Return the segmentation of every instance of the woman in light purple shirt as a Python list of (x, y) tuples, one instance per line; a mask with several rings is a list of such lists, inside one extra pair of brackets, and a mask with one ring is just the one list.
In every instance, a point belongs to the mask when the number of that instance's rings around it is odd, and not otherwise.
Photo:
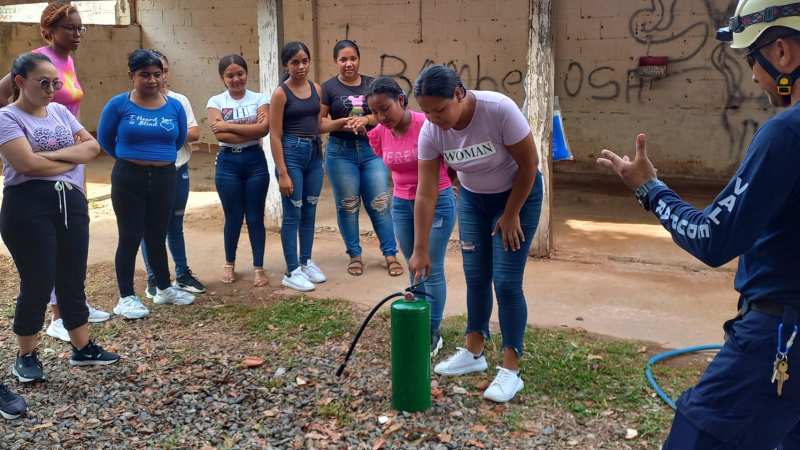
[(462, 187), (458, 206), (459, 228), (467, 290), (467, 315), (466, 348), (460, 348), (455, 355), (436, 365), (434, 371), (441, 375), (459, 375), (487, 370), (487, 363), (483, 353), (485, 339), (489, 338), (489, 322), (493, 305), (492, 284), (496, 293), (504, 356), (496, 377), (484, 393), (485, 398), (498, 402), (510, 401), (525, 386), (519, 375), (519, 359), (522, 354), (527, 318), (527, 307), (522, 287), (524, 269), (531, 243), (538, 224), (542, 199), (542, 183), (538, 168), (538, 159), (528, 122), (512, 99), (495, 92), (466, 90), (456, 72), (445, 66), (431, 66), (422, 73), (416, 82), (414, 94), (428, 121), (423, 125), (418, 142), (419, 182), (414, 213), (416, 242), (409, 266), (418, 278), (430, 273), (429, 239), (438, 193), (439, 168), (442, 160), (457, 173)]
[(84, 287), (87, 264), (89, 236), (88, 208), (80, 174), (82, 164), (96, 157), (100, 150), (98, 143), (63, 105), (52, 102), (55, 94), (63, 85), (54, 66), (46, 56), (27, 52), (15, 60), (11, 72), (14, 83), (14, 102), (0, 110), (0, 155), (3, 161), (4, 188), (0, 217), (0, 235), (11, 254), (20, 276), (20, 290), (17, 298), (13, 329), (18, 338), (19, 352), (11, 371), (22, 383), (44, 380), (45, 375), (37, 354), (38, 334), (42, 327), (51, 291), (55, 288), (64, 326), (68, 330), (73, 351), (69, 361), (72, 366), (105, 365), (117, 362), (120, 357), (104, 350), (89, 339), (88, 314)]

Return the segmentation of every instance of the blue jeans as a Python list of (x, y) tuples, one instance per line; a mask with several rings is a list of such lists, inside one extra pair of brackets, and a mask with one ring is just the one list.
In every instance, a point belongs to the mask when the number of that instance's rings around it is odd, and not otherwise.
[[(169, 250), (175, 265), (176, 279), (188, 274), (189, 270), (187, 259), (183, 229), (183, 224), (186, 205), (188, 201), (190, 187), (188, 162), (176, 170), (176, 178), (175, 201), (174, 211), (170, 221), (167, 236), (167, 242)], [(145, 241), (142, 240), (140, 246), (147, 274), (149, 285), (155, 285), (155, 275), (149, 263)]]
[(346, 140), (330, 136), (327, 148), (326, 165), (336, 204), (338, 225), (344, 241), (347, 253), (353, 258), (362, 255), (359, 231), (359, 220), (360, 204), (364, 204), (380, 243), (383, 256), (394, 256), (397, 252), (390, 207), (390, 195), (388, 179), (388, 171), (383, 162), (364, 139)]
[[(290, 197), (282, 196), (282, 205), (283, 215), (281, 231), (281, 240), (288, 273), (290, 273), (302, 264), (306, 264), (311, 257), (312, 249), (314, 240), (316, 209), (322, 187), (324, 173), (321, 156), (321, 152), (318, 139), (303, 138), (285, 134), (282, 139), (284, 158), (288, 173), (293, 185), (293, 191)], [(300, 256), (298, 260), (298, 234), (299, 238)]]
[(263, 261), (266, 235), (264, 223), (265, 204), (269, 182), (267, 163), (262, 147), (258, 145), (238, 150), (222, 147), (217, 154), (216, 163), (215, 185), (223, 207), (225, 217), (224, 232), (224, 242), (226, 262), (231, 263), (235, 262), (238, 243), (243, 222), (246, 217), (248, 231), (252, 250), (254, 267), (263, 267)]
[[(438, 330), (442, 319), (446, 298), (446, 283), (444, 271), (444, 263), (449, 239), (455, 224), (455, 197), (451, 188), (447, 188), (439, 192), (432, 228), (430, 232), (429, 241), (431, 264), (431, 271), (428, 278), (420, 288), (432, 297), (427, 298), (431, 307), (431, 331)], [(393, 197), (392, 214), (397, 241), (403, 254), (407, 260), (412, 256), (414, 245), (414, 201)], [(410, 273), (411, 284), (414, 282), (414, 275)]]
[[(664, 450), (774, 450), (800, 450), (800, 371), (800, 348), (797, 343), (789, 350), (788, 359), (790, 376), (784, 385), (781, 398), (777, 396), (776, 384), (770, 383), (777, 349), (777, 326), (783, 319), (752, 310), (725, 323), (726, 342), (710, 364), (696, 386), (687, 390), (677, 401), (677, 410)], [(782, 344), (788, 340), (793, 328), (792, 324), (784, 321)]]
[(530, 247), (539, 222), (543, 193), (541, 174), (537, 174), (535, 183), (519, 214), (520, 221), (525, 240), (517, 251), (505, 251), (500, 233), (492, 236), (495, 225), (503, 213), (511, 191), (493, 194), (476, 194), (462, 187), (459, 202), (459, 221), (462, 256), (467, 289), (467, 333), (479, 332), (489, 339), (489, 323), (493, 307), (492, 288), (493, 283), (499, 308), (498, 313), (502, 338), (502, 348), (512, 348), (522, 356), (527, 318), (527, 306), (522, 287), (524, 271)]

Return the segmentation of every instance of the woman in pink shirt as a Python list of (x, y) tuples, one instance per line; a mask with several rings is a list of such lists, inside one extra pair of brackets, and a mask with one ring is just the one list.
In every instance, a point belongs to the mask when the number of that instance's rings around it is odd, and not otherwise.
[[(420, 132), (425, 121), (425, 114), (407, 109), (408, 97), (392, 77), (380, 77), (373, 81), (367, 93), (368, 104), (379, 124), (368, 133), (370, 145), (391, 172), (393, 184), (392, 216), (396, 237), (402, 252), (407, 259), (411, 257), (414, 247), (414, 209), (418, 180), (418, 159), (417, 144)], [(431, 271), (422, 289), (430, 295), (431, 315), (431, 355), (435, 356), (443, 344), (439, 329), (446, 298), (446, 285), (444, 271), (444, 260), (450, 236), (455, 224), (455, 198), (443, 159), (439, 158), (439, 169), (438, 194), (430, 237), (429, 251), (431, 262)]]

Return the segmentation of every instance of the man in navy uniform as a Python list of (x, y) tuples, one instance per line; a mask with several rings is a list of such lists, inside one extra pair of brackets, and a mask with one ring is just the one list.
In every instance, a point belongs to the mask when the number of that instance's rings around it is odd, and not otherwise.
[(738, 316), (725, 323), (726, 342), (698, 383), (680, 397), (671, 431), (662, 449), (669, 450), (747, 450), (800, 449), (800, 344), (793, 348), (799, 324), (800, 298), (800, 107), (797, 103), (800, 97), (800, 4), (792, 0), (740, 0), (728, 27), (717, 31), (718, 39), (731, 43), (732, 48), (745, 49), (753, 80), (765, 91), (772, 104), (786, 109), (768, 120), (755, 134), (743, 161), (732, 179), (711, 205), (701, 210), (688, 204), (656, 177), (656, 170), (646, 154), (646, 135), (640, 134), (636, 139), (634, 159), (604, 149), (597, 163), (616, 172), (633, 191), (643, 207), (653, 212), (678, 245), (708, 265), (716, 267), (740, 257), (734, 287), (740, 294)]

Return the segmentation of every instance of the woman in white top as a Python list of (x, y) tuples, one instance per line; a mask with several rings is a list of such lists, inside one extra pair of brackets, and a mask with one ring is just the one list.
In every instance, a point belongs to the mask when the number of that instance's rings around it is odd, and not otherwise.
[(225, 214), (224, 239), (226, 260), (222, 281), (229, 284), (236, 280), (234, 271), (237, 247), (243, 220), (246, 218), (253, 257), (255, 287), (266, 286), (268, 281), (263, 268), (263, 260), (265, 244), (264, 210), (269, 180), (266, 158), (259, 141), (269, 133), (268, 102), (267, 96), (247, 89), (248, 64), (240, 55), (232, 54), (220, 58), (219, 73), (227, 90), (209, 99), (207, 106), (208, 119), (211, 129), (220, 145), (216, 160), (215, 184)]

